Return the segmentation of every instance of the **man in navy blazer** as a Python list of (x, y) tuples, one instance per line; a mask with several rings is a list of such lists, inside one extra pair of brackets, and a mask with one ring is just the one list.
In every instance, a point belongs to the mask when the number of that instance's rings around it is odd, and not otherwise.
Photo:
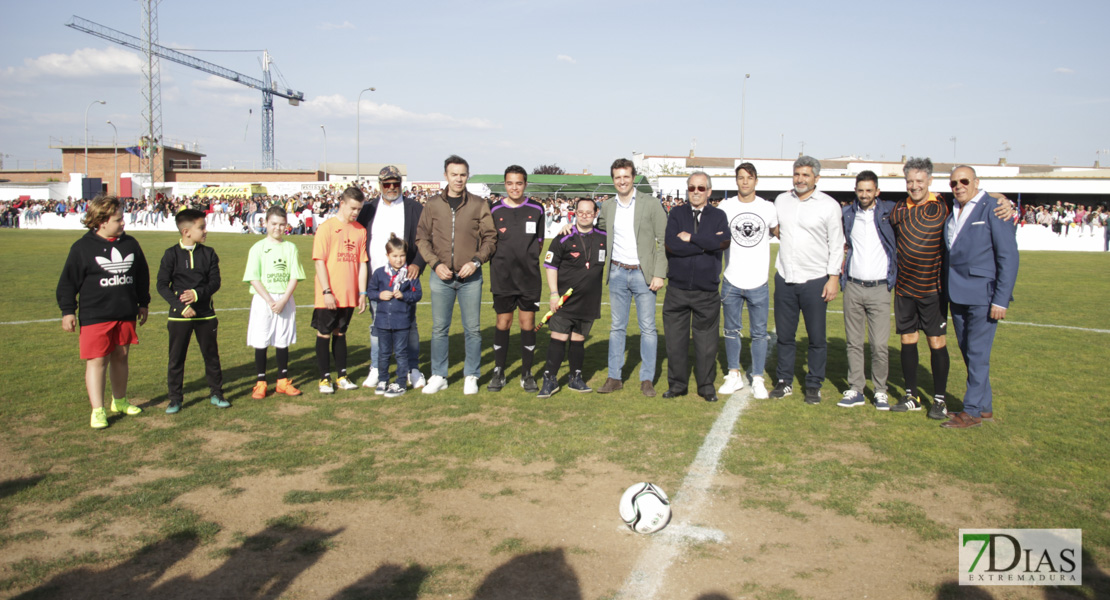
[(998, 321), (1004, 319), (1015, 286), (1019, 263), (1015, 228), (992, 213), (997, 201), (978, 189), (979, 181), (973, 168), (959, 165), (950, 175), (950, 184), (956, 201), (945, 227), (945, 241), (948, 249), (947, 278), (947, 291), (958, 342), (968, 373), (963, 410), (941, 425), (948, 428), (966, 428), (978, 426), (983, 419), (991, 420), (993, 416), (992, 396), (989, 376), (990, 354)]
[[(416, 248), (416, 232), (423, 205), (416, 200), (401, 197), (402, 174), (396, 166), (389, 165), (381, 169), (379, 175), (380, 197), (365, 202), (355, 220), (366, 228), (367, 255), (371, 257), (371, 265), (382, 260), (385, 245), (391, 232), (403, 239), (407, 245), (406, 258), (409, 279), (418, 279), (427, 263)], [(407, 381), (416, 389), (425, 386), (424, 376), (419, 370), (419, 334), (414, 312), (408, 340), (410, 374)], [(373, 389), (378, 383), (378, 337), (372, 321), (370, 326), (371, 356), (369, 375), (362, 385)], [(370, 297), (371, 317), (376, 317), (377, 298)], [(401, 385), (406, 381), (398, 375)], [(394, 224), (399, 231), (392, 231)]]

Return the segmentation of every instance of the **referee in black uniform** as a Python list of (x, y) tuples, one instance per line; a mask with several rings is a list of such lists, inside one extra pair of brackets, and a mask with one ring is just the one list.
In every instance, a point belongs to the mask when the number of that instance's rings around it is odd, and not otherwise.
[(494, 346), (495, 366), (487, 390), (494, 392), (500, 391), (506, 384), (505, 368), (508, 351), (509, 335), (514, 311), (518, 309), (521, 332), (521, 387), (530, 392), (538, 391), (532, 372), (536, 342), (535, 313), (538, 308), (542, 289), (539, 267), (539, 257), (545, 237), (544, 208), (524, 195), (527, 184), (527, 173), (521, 166), (511, 165), (505, 170), (504, 183), (507, 197), (492, 205), (491, 214), (497, 234), (496, 248), (491, 259), (491, 288), (496, 319)]
[(576, 226), (566, 235), (553, 240), (545, 257), (551, 310), (557, 310), (559, 298), (570, 288), (574, 291), (548, 322), (551, 335), (539, 398), (548, 398), (559, 389), (557, 375), (566, 351), (566, 341), (570, 339), (568, 388), (584, 393), (593, 391), (583, 382), (584, 344), (595, 320), (600, 318), (601, 296), (605, 261), (606, 233), (592, 227), (597, 211), (596, 203), (590, 199), (580, 199), (576, 206)]

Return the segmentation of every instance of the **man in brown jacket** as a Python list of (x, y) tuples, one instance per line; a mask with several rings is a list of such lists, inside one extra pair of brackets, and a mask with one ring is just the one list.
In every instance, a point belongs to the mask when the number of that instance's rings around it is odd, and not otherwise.
[(482, 264), (489, 260), (495, 249), (496, 235), (489, 205), (483, 198), (470, 194), (465, 188), (470, 175), (468, 162), (455, 154), (445, 160), (446, 189), (426, 202), (417, 226), (416, 243), (420, 254), (433, 271), (429, 286), (432, 300), (431, 377), (422, 391), (428, 395), (447, 388), (448, 358), (448, 337), (454, 305), (457, 298), (463, 322), (465, 355), (464, 370), (464, 394), (477, 394), (481, 355), (480, 310), (482, 287)]

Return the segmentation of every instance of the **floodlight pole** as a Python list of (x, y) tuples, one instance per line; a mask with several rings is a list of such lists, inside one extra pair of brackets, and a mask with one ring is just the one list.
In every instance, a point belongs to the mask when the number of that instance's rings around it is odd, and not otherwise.
[(376, 91), (374, 87), (369, 87), (360, 91), (356, 105), (356, 185), (360, 177), (360, 169), (361, 165), (360, 160), (360, 107), (362, 94), (367, 91)]
[(111, 120), (107, 120), (107, 124), (111, 125), (113, 129), (113, 139), (114, 161), (114, 173), (113, 186), (115, 189), (115, 195), (119, 195), (118, 184), (118, 143), (117, 145), (118, 130)]
[(85, 146), (84, 150), (85, 158), (84, 178), (88, 178), (88, 113), (92, 106), (98, 103), (102, 105), (106, 104), (106, 102), (102, 100), (95, 100), (90, 103), (86, 109), (85, 118)]
[(745, 74), (742, 87), (742, 100), (741, 123), (741, 137), (740, 156), (742, 162), (745, 157), (745, 120), (746, 98), (746, 88), (747, 80), (750, 79), (750, 74)]
[(324, 181), (327, 182), (328, 180), (327, 163), (328, 165), (327, 152), (327, 141), (326, 130), (324, 125), (320, 125), (321, 130), (323, 131), (325, 160), (324, 163)]

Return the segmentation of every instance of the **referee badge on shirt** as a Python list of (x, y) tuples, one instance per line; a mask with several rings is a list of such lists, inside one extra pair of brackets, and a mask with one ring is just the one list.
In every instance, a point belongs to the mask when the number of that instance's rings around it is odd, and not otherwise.
[(525, 222), (525, 230), (526, 234), (536, 234), (536, 222), (532, 221)]
[(545, 261), (546, 263), (550, 263), (553, 259), (553, 253), (552, 251), (548, 251), (545, 256)]

